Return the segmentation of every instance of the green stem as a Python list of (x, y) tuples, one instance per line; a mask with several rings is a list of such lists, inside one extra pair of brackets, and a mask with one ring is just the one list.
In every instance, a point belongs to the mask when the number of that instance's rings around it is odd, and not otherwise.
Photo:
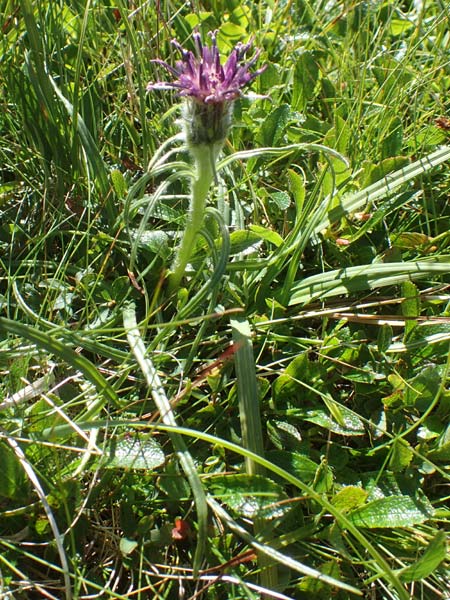
[(195, 163), (195, 174), (192, 184), (190, 205), (188, 217), (185, 230), (173, 264), (172, 272), (169, 277), (169, 291), (175, 291), (179, 286), (194, 247), (196, 237), (203, 223), (207, 196), (213, 180), (215, 171), (214, 166), (215, 165), (216, 153), (213, 147), (206, 145), (200, 145), (191, 150)]

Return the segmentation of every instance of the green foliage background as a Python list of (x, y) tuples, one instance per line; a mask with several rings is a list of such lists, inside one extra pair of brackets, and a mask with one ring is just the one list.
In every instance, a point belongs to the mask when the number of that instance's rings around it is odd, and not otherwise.
[[(446, 541), (449, 524), (449, 243), (449, 8), (445, 2), (234, 1), (148, 2), (2, 0), (0, 75), (0, 597), (5, 598), (292, 598), (446, 598), (450, 587)], [(146, 92), (147, 83), (168, 76), (152, 59), (177, 60), (173, 37), (188, 48), (195, 27), (205, 35), (216, 28), (222, 53), (252, 36), (268, 69), (252, 85), (252, 93), (236, 103), (233, 129), (219, 164), (219, 184), (211, 191), (210, 208), (183, 288), (171, 296), (163, 283), (186, 216), (191, 168), (178, 134), (179, 101), (173, 93)]]

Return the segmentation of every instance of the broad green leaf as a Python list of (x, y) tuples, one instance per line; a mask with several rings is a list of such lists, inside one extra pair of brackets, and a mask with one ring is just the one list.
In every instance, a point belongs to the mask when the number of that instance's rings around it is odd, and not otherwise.
[(261, 240), (261, 236), (254, 232), (249, 230), (240, 230), (234, 231), (230, 234), (230, 254), (232, 255), (241, 253), (252, 248), (256, 253), (257, 249), (256, 243), (257, 245)]
[(278, 376), (273, 385), (273, 392), (275, 401), (284, 402), (292, 402), (297, 406), (300, 399), (304, 400), (312, 395), (316, 395), (314, 389), (320, 389), (323, 385), (324, 368), (318, 361), (311, 361), (308, 357), (307, 353), (302, 353), (293, 359), (282, 373)]
[(404, 156), (393, 156), (384, 159), (378, 163), (371, 165), (363, 183), (375, 185), (392, 173), (396, 171), (405, 169), (410, 163), (408, 157)]
[(413, 564), (399, 572), (400, 579), (405, 583), (408, 583), (414, 581), (421, 581), (433, 573), (447, 557), (447, 534), (443, 531), (439, 531), (429, 544), (421, 557)]
[(333, 488), (334, 482), (334, 477), (332, 468), (329, 465), (327, 459), (322, 459), (315, 474), (314, 480), (312, 486), (315, 491), (321, 494), (329, 494)]
[(302, 439), (299, 431), (294, 424), (284, 421), (275, 421), (267, 421), (267, 430), (269, 437), (276, 448), (287, 450), (297, 449), (300, 447)]
[(390, 22), (390, 31), (393, 36), (398, 36), (403, 34), (411, 29), (415, 25), (411, 20), (394, 18)]
[(123, 556), (127, 556), (131, 554), (138, 546), (138, 542), (134, 540), (131, 540), (127, 538), (121, 538), (120, 541), (119, 547), (121, 552)]
[(448, 463), (450, 460), (450, 442), (446, 442), (448, 443), (443, 444), (437, 448), (430, 451), (427, 455), (428, 458), (434, 461), (436, 461)]
[(368, 494), (365, 490), (360, 487), (351, 485), (343, 488), (332, 498), (332, 504), (339, 510), (344, 513), (347, 513), (362, 506), (366, 501)]
[(425, 412), (433, 401), (440, 390), (441, 382), (441, 375), (440, 370), (435, 366), (429, 365), (424, 368), (413, 378), (409, 380), (407, 385), (404, 390), (405, 405), (410, 406), (414, 406), (421, 412)]
[(135, 239), (138, 246), (147, 248), (156, 254), (166, 257), (170, 254), (169, 242), (170, 238), (166, 232), (161, 230), (151, 230), (142, 232), (136, 231), (130, 231), (131, 237)]
[(190, 497), (190, 489), (187, 481), (180, 472), (176, 464), (171, 459), (165, 466), (163, 471), (158, 479), (158, 486), (168, 497), (172, 501), (179, 501)]
[(308, 102), (313, 99), (315, 87), (318, 79), (319, 68), (312, 52), (305, 50), (296, 60), (296, 64), (294, 72), (294, 77), (292, 95), (292, 109), (302, 111), (306, 109)]
[(129, 436), (127, 435), (118, 439), (113, 437), (109, 452), (109, 460), (104, 466), (108, 468), (121, 468), (143, 470), (152, 470), (164, 464), (165, 460), (165, 456), (161, 447), (154, 439), (147, 437)]
[(442, 461), (446, 462), (450, 461), (450, 425), (447, 425), (444, 431), (440, 434), (438, 439), (436, 441), (436, 445), (427, 455), (431, 460)]
[(214, 13), (204, 11), (200, 11), (197, 13), (189, 13), (184, 17), (186, 21), (192, 29), (203, 23), (201, 22), (208, 20)]
[(127, 191), (127, 186), (124, 177), (122, 173), (119, 169), (113, 169), (110, 173), (110, 177), (116, 194), (118, 198), (122, 199), (126, 197)]
[(269, 198), (270, 202), (276, 205), (279, 210), (285, 211), (290, 205), (290, 198), (288, 192), (275, 192), (270, 194)]
[(290, 109), (287, 104), (283, 104), (272, 111), (263, 122), (261, 128), (259, 137), (260, 137), (262, 145), (267, 146), (278, 146), (281, 140), (290, 115)]
[(234, 46), (234, 43), (246, 37), (247, 33), (246, 29), (240, 25), (229, 21), (221, 25), (219, 33), (219, 42), (223, 40), (229, 45), (231, 42)]
[(340, 405), (339, 408), (342, 419), (340, 424), (330, 416), (329, 412), (323, 409), (308, 410), (304, 418), (305, 420), (311, 422), (339, 435), (352, 436), (360, 436), (365, 434), (366, 432), (363, 421), (354, 413), (345, 407)]
[(401, 248), (408, 249), (416, 249), (419, 247), (429, 245), (431, 242), (431, 238), (423, 233), (417, 232), (401, 232), (399, 233), (395, 233), (391, 236), (392, 244)]
[(374, 528), (389, 528), (410, 527), (424, 522), (431, 518), (432, 515), (429, 510), (414, 500), (410, 496), (401, 495), (397, 496), (389, 496), (375, 500), (362, 507), (355, 510), (348, 514), (348, 518), (354, 525), (371, 529)]
[(8, 446), (2, 442), (0, 442), (0, 498), (14, 499), (20, 497), (24, 482), (24, 472), (13, 450)]
[(390, 324), (385, 324), (380, 326), (378, 330), (377, 343), (378, 352), (382, 353), (386, 352), (389, 348), (392, 342), (393, 334), (393, 330)]
[(236, 474), (238, 475), (220, 475), (212, 478), (209, 484), (209, 489), (212, 494), (227, 504), (230, 508), (241, 516), (251, 518), (257, 516), (268, 518), (273, 518), (282, 516), (290, 507), (277, 503), (281, 500), (285, 499), (285, 495), (281, 486), (270, 479), (260, 475)]
[(307, 456), (298, 452), (282, 450), (275, 450), (267, 452), (267, 459), (299, 478), (305, 481), (312, 482), (319, 467), (319, 465)]
[(402, 439), (397, 439), (393, 443), (392, 449), (389, 461), (389, 467), (393, 472), (402, 471), (409, 466), (414, 455), (413, 451), (410, 446), (406, 441)]

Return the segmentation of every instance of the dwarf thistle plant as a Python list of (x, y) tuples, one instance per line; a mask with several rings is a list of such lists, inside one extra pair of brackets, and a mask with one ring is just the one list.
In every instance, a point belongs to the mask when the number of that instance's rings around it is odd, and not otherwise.
[(191, 187), (189, 213), (180, 246), (177, 250), (169, 280), (170, 289), (174, 290), (179, 286), (194, 248), (195, 240), (203, 222), (207, 196), (216, 174), (215, 164), (231, 126), (234, 101), (242, 95), (242, 89), (260, 74), (266, 67), (251, 71), (259, 56), (260, 50), (256, 51), (251, 59), (246, 61), (246, 56), (252, 48), (252, 40), (245, 44), (239, 43), (235, 46), (225, 63), (222, 65), (215, 32), (210, 32), (211, 45), (203, 45), (199, 32), (194, 32), (195, 52), (185, 50), (175, 39), (171, 42), (181, 54), (181, 58), (173, 67), (163, 60), (156, 59), (175, 79), (171, 82), (149, 83), (147, 90), (175, 89), (184, 100), (183, 111), (183, 129), (186, 145), (193, 161), (194, 171)]

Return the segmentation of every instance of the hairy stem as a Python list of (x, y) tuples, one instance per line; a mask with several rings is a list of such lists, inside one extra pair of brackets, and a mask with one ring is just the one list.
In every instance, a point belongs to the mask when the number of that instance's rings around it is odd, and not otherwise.
[(188, 217), (185, 230), (173, 264), (172, 271), (169, 277), (169, 287), (170, 291), (176, 290), (179, 286), (186, 269), (188, 262), (191, 257), (197, 235), (203, 223), (207, 196), (213, 180), (215, 172), (214, 168), (216, 155), (213, 147), (205, 145), (196, 147), (192, 153), (195, 163), (195, 174), (192, 183), (190, 204)]

